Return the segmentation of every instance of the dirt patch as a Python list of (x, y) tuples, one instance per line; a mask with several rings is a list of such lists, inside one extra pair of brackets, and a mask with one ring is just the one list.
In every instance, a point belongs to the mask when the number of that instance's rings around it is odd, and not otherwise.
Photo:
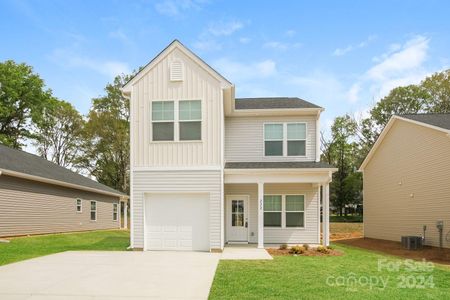
[(446, 248), (441, 249), (434, 247), (426, 246), (422, 249), (418, 250), (408, 250), (403, 248), (400, 242), (366, 238), (358, 238), (354, 239), (340, 240), (335, 242), (338, 243), (357, 247), (365, 249), (372, 250), (405, 258), (417, 260), (427, 259), (426, 260), (441, 264), (450, 265), (450, 249)]
[(330, 223), (330, 240), (333, 241), (339, 240), (346, 239), (360, 238), (363, 237), (363, 224), (361, 223)]
[(284, 249), (268, 248), (270, 249), (266, 249), (269, 254), (273, 256), (340, 256), (344, 254), (340, 251), (333, 249), (328, 249), (328, 253), (324, 253), (316, 251), (317, 250), (313, 248), (307, 249), (304, 253), (300, 254), (292, 254), (289, 249)]

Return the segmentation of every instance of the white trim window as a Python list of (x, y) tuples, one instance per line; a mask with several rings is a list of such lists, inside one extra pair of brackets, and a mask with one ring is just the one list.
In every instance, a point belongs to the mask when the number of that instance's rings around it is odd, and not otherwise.
[(284, 135), (283, 124), (264, 124), (264, 142), (265, 156), (283, 156), (283, 145)]
[(82, 199), (77, 198), (76, 201), (76, 212), (78, 213), (82, 213)]
[(304, 210), (305, 204), (305, 195), (299, 195), (264, 195), (264, 227), (275, 228), (304, 228), (305, 224), (305, 214)]
[(305, 198), (304, 195), (285, 195), (285, 227), (304, 227), (304, 202)]
[(183, 100), (179, 102), (179, 140), (184, 141), (201, 140), (202, 133), (201, 130), (201, 121), (202, 117), (201, 108), (201, 100)]
[(282, 227), (282, 196), (280, 195), (264, 195), (264, 227)]
[(117, 221), (118, 219), (118, 205), (117, 203), (113, 203), (113, 221)]
[(97, 201), (90, 201), (90, 220), (92, 221), (96, 221), (97, 219)]
[(293, 122), (291, 123), (268, 123), (264, 124), (264, 156), (298, 156), (296, 157), (306, 156), (306, 123), (302, 122)]
[(174, 101), (152, 101), (152, 141), (174, 141), (175, 124), (174, 115)]

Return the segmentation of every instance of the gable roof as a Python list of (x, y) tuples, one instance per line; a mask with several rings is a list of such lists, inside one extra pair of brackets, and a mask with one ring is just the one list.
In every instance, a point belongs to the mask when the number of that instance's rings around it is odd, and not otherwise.
[(123, 193), (118, 191), (58, 165), (36, 155), (8, 147), (0, 144), (0, 171), (4, 174), (17, 177), (21, 177), (33, 180), (47, 182), (53, 184), (65, 186), (94, 192), (122, 197), (128, 197)]
[(246, 109), (277, 109), (308, 108), (316, 108), (321, 109), (321, 107), (302, 99), (295, 97), (269, 97), (265, 98), (235, 98), (235, 110)]
[(194, 61), (200, 65), (209, 73), (214, 77), (220, 81), (230, 86), (234, 85), (192, 51), (180, 42), (179, 40), (175, 39), (158, 54), (130, 79), (122, 88), (123, 93), (128, 93), (130, 87), (133, 83), (137, 81), (150, 71), (153, 67), (155, 65), (166, 56), (175, 49), (179, 49), (180, 50)]
[(423, 123), (434, 126), (449, 130), (450, 130), (450, 113), (432, 113), (430, 114), (410, 114), (400, 115), (400, 117)]
[(414, 114), (396, 115), (392, 116), (364, 160), (361, 165), (358, 171), (363, 171), (373, 156), (387, 134), (395, 122), (402, 121), (411, 123), (429, 128), (449, 134), (450, 134), (450, 113), (444, 113), (442, 114)]

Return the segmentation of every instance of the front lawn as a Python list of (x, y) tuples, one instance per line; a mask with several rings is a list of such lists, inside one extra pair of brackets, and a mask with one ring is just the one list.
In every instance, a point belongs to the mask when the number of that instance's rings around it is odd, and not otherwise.
[[(292, 256), (277, 256), (271, 261), (220, 261), (210, 293), (210, 299), (376, 299), (446, 299), (450, 293), (450, 268), (434, 264), (433, 268), (423, 263), (401, 260), (395, 257), (382, 255), (369, 251), (346, 246), (335, 246), (337, 250), (344, 252), (343, 256), (316, 257)], [(388, 283), (383, 289), (383, 281)], [(381, 269), (377, 270), (380, 263)]]
[(129, 245), (129, 231), (109, 230), (107, 231), (97, 231), (78, 233), (71, 233), (36, 236), (15, 238), (10, 240), (10, 243), (0, 243), (0, 265), (4, 265), (10, 263), (36, 257), (65, 251), (72, 250), (125, 250)]

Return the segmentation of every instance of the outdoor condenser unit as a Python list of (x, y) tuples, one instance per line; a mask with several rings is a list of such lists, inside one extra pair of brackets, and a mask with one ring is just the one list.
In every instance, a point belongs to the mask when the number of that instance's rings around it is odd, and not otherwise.
[(422, 237), (420, 236), (402, 236), (401, 239), (402, 246), (406, 249), (410, 250), (414, 250), (421, 249), (422, 247)]

